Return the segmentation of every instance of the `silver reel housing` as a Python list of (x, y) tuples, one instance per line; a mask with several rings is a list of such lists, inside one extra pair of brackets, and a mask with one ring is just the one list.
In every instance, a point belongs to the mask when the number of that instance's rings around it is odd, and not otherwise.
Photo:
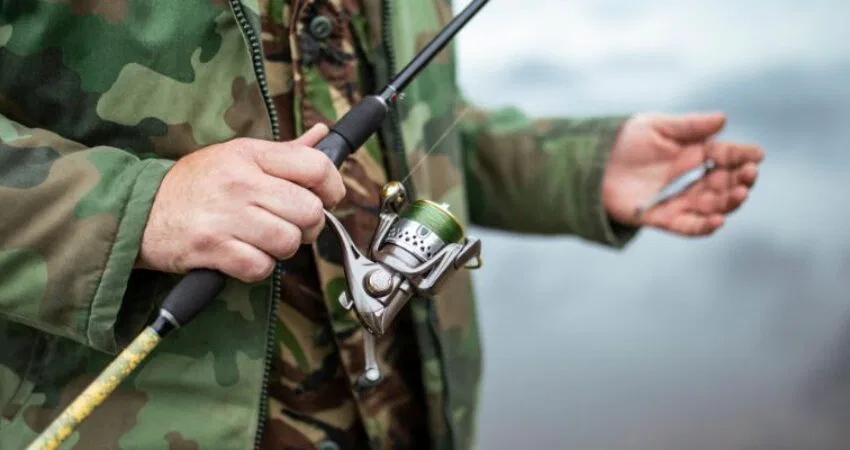
[(390, 181), (382, 190), (379, 223), (366, 256), (358, 249), (340, 221), (329, 212), (325, 211), (327, 221), (340, 239), (347, 287), (338, 300), (345, 310), (354, 310), (359, 322), (365, 328), (364, 339), (366, 365), (360, 381), (367, 386), (377, 384), (381, 377), (375, 354), (375, 338), (383, 335), (401, 310), (414, 295), (429, 298), (435, 295), (446, 280), (461, 269), (476, 269), (481, 267), (481, 240), (466, 237), (460, 224), (448, 210), (448, 206), (424, 200), (409, 203), (403, 184)]

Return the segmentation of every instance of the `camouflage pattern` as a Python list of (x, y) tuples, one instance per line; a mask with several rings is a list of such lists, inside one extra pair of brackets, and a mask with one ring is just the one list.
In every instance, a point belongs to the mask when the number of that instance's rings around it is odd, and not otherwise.
[[(0, 13), (0, 267), (0, 448), (24, 448), (78, 395), (142, 329), (179, 276), (132, 269), (146, 219), (159, 183), (176, 158), (205, 146), (238, 137), (289, 140), (317, 121), (333, 122), (363, 95), (380, 87), (452, 17), (447, 0), (203, 0), (46, 1), (5, 2)], [(197, 320), (169, 336), (67, 440), (62, 449), (114, 448), (165, 449), (228, 448), (418, 448), (455, 449), (474, 448), (481, 359), (475, 300), (469, 275), (461, 271), (434, 300), (415, 299), (379, 345), (380, 364), (389, 378), (375, 389), (360, 389), (355, 380), (363, 366), (362, 337), (353, 316), (335, 303), (344, 282), (334, 236), (328, 230), (314, 246), (289, 262), (287, 272), (251, 286), (231, 279), (220, 296)], [(452, 48), (448, 49), (410, 86), (392, 121), (342, 167), (349, 195), (334, 211), (361, 247), (373, 233), (380, 185), (390, 179), (401, 179), (416, 165), (408, 187), (417, 197), (448, 203), (463, 223), (522, 233), (570, 234), (611, 247), (622, 247), (635, 233), (610, 223), (600, 203), (600, 185), (607, 154), (623, 118), (529, 120), (516, 110), (482, 111), (463, 103), (457, 89)], [(447, 136), (419, 166), (426, 152), (448, 131)]]
[(116, 359), (105, 368), (98, 376), (42, 433), (27, 449), (44, 449), (55, 450), (65, 441), (76, 428), (82, 422), (97, 408), (150, 353), (161, 341), (162, 336), (152, 327), (148, 327), (121, 352)]
[[(363, 365), (363, 332), (351, 313), (341, 309), (337, 299), (345, 284), (337, 240), (328, 228), (313, 252), (302, 252), (296, 256), (299, 266), (283, 277), (281, 286), (282, 300), (277, 311), (278, 329), (287, 330), (273, 364), (270, 388), (270, 415), (263, 442), (263, 449), (279, 449), (298, 442), (308, 447), (330, 439), (344, 448), (367, 448), (371, 440), (376, 448), (425, 448), (427, 433), (427, 408), (423, 398), (418, 364), (416, 339), (408, 317), (402, 317), (377, 344), (384, 381), (373, 389), (364, 389), (356, 382)], [(268, 72), (292, 73), (292, 83), (287, 86), (273, 81), (271, 91), (278, 109), (290, 108), (294, 101), (300, 116), (291, 123), (281, 123), (281, 129), (303, 130), (321, 122), (331, 125), (366, 94), (377, 89), (362, 71), (369, 69), (357, 55), (370, 55), (374, 50), (364, 45), (365, 11), (358, 2), (300, 2), (296, 4), (271, 0), (263, 4), (263, 25), (267, 67), (281, 67)], [(335, 209), (335, 213), (350, 232), (361, 251), (365, 251), (377, 225), (380, 188), (388, 180), (379, 140), (375, 136), (341, 168), (347, 188), (347, 196)], [(324, 419), (316, 424), (317, 415)], [(314, 261), (320, 261), (317, 272)]]

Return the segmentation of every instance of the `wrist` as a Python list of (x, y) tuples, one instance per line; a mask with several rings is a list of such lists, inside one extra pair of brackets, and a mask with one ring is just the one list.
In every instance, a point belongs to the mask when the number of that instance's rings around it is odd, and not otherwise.
[(618, 130), (611, 147), (602, 176), (600, 191), (600, 199), (602, 203), (602, 210), (611, 221), (626, 227), (634, 227), (641, 226), (640, 218), (636, 213), (636, 205), (631, 205), (628, 200), (630, 196), (628, 190), (628, 168), (624, 168), (620, 162), (624, 146), (622, 143), (623, 131), (628, 123), (629, 118)]

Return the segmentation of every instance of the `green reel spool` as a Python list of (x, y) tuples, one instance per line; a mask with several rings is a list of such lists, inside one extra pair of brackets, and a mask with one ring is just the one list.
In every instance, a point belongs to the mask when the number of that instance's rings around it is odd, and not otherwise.
[(439, 237), (445, 243), (458, 243), (464, 238), (465, 234), (463, 227), (454, 215), (451, 213), (446, 205), (441, 205), (429, 200), (417, 200), (402, 211), (400, 217), (419, 224), (426, 228)]

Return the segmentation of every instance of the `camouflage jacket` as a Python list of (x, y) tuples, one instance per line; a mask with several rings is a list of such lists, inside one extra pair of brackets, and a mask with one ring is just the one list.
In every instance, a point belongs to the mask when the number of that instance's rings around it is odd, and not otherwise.
[[(52, 0), (0, 3), (0, 255), (0, 449), (24, 448), (150, 320), (157, 305), (180, 277), (133, 269), (146, 219), (160, 181), (176, 159), (201, 147), (239, 137), (279, 140), (291, 138), (318, 121), (333, 122), (363, 93), (378, 89), (452, 16), (447, 0), (306, 0), (269, 4), (255, 0), (135, 0), (80, 2)], [(446, 132), (450, 132), (411, 177), (416, 196), (448, 203), (464, 223), (518, 233), (570, 234), (611, 247), (622, 247), (635, 233), (610, 223), (601, 204), (600, 187), (606, 159), (623, 117), (531, 120), (515, 109), (483, 111), (462, 102), (456, 85), (453, 50), (448, 49), (410, 86), (392, 121), (342, 168), (350, 195), (335, 211), (361, 245), (372, 231), (378, 187), (386, 180), (402, 178)], [(312, 306), (286, 295), (299, 289), (276, 276), (252, 286), (230, 279), (220, 297), (190, 325), (167, 338), (112, 396), (81, 425), (61, 448), (190, 449), (258, 449), (267, 415), (270, 366), (280, 343), (285, 364), (301, 370), (280, 384), (295, 393), (309, 391), (310, 375), (332, 366), (352, 383), (362, 367), (362, 343), (350, 314), (336, 306), (343, 276), (331, 245), (323, 237), (310, 254), (320, 289)], [(415, 299), (409, 308), (433, 449), (473, 448), (481, 353), (470, 275), (462, 273), (435, 300)], [(351, 414), (360, 416), (374, 448), (390, 448), (379, 399), (352, 390), (353, 410), (319, 405), (292, 424), (306, 441), (285, 448), (303, 448), (326, 440), (332, 432), (315, 424), (347, 422)], [(279, 26), (290, 58), (263, 57), (265, 37)], [(393, 342), (383, 342), (380, 348), (389, 354)], [(318, 304), (323, 315), (309, 316)]]

